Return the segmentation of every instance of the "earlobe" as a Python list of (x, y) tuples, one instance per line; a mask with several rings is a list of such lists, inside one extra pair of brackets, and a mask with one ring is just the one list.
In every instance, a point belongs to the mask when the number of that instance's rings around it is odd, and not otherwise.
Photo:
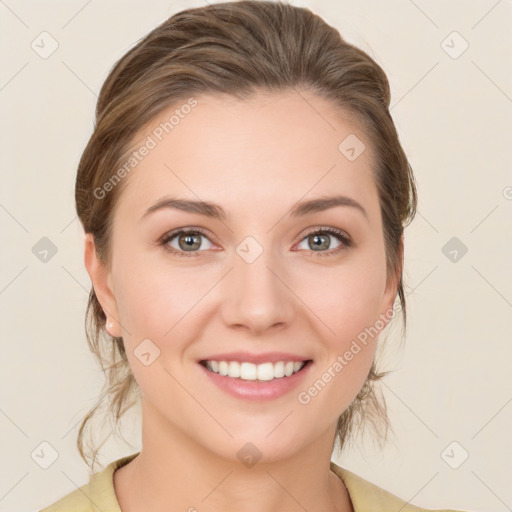
[(84, 263), (91, 280), (96, 296), (107, 318), (105, 328), (110, 335), (116, 337), (122, 336), (121, 330), (119, 325), (117, 304), (111, 286), (111, 278), (110, 273), (104, 264), (99, 260), (96, 249), (94, 238), (91, 233), (86, 233), (85, 238), (84, 259)]

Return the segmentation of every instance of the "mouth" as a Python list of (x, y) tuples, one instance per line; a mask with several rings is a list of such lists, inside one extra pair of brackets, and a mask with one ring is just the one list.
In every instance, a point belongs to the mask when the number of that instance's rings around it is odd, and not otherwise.
[(298, 373), (302, 372), (312, 364), (313, 360), (309, 359), (301, 361), (279, 361), (275, 363), (269, 362), (258, 364), (248, 362), (230, 361), (200, 360), (199, 364), (212, 373), (222, 376), (241, 381), (268, 382), (283, 379), (287, 379)]
[(242, 361), (204, 360), (198, 361), (198, 367), (207, 379), (200, 384), (206, 386), (211, 383), (225, 393), (238, 400), (249, 401), (259, 403), (287, 396), (291, 399), (291, 393), (312, 374), (314, 363), (312, 359), (305, 360), (266, 362), (255, 364)]

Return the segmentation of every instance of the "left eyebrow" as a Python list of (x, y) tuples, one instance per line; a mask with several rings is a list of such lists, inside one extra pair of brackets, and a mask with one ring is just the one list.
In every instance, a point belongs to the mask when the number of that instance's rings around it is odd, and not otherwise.
[(297, 203), (293, 206), (290, 213), (292, 217), (298, 217), (313, 213), (319, 212), (339, 206), (347, 206), (355, 208), (367, 218), (368, 218), (367, 212), (360, 203), (349, 197), (336, 195), (338, 196), (327, 196)]
[[(162, 209), (176, 209), (191, 213), (195, 213), (219, 220), (226, 220), (227, 216), (226, 212), (221, 206), (211, 202), (176, 198), (167, 196), (162, 198), (153, 205), (147, 209), (139, 221), (156, 211)], [(367, 212), (361, 204), (350, 197), (336, 195), (338, 196), (328, 196), (300, 202), (294, 204), (289, 212), (292, 217), (302, 217), (306, 215), (323, 211), (340, 206), (347, 206), (355, 208), (368, 218)]]

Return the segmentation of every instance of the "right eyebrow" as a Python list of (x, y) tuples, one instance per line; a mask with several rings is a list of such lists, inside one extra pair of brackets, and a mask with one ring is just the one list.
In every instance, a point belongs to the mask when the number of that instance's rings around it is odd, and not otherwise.
[(169, 208), (202, 215), (220, 220), (226, 220), (226, 213), (222, 207), (210, 202), (176, 198), (167, 196), (162, 198), (153, 205), (149, 207), (139, 220), (140, 221), (152, 213), (159, 210)]

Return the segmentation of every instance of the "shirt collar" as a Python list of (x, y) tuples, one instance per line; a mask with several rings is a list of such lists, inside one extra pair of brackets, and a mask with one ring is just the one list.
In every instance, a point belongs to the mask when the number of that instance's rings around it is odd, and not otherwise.
[(417, 507), (409, 503), (345, 468), (339, 466), (331, 460), (330, 466), (332, 471), (340, 477), (348, 491), (353, 506), (354, 512), (425, 512), (425, 509)]
[(137, 452), (112, 462), (101, 471), (94, 474), (90, 477), (89, 486), (90, 493), (95, 499), (88, 498), (91, 500), (92, 511), (97, 512), (122, 512), (119, 505), (115, 492), (113, 477), (115, 470), (125, 465), (135, 458), (141, 452)]

